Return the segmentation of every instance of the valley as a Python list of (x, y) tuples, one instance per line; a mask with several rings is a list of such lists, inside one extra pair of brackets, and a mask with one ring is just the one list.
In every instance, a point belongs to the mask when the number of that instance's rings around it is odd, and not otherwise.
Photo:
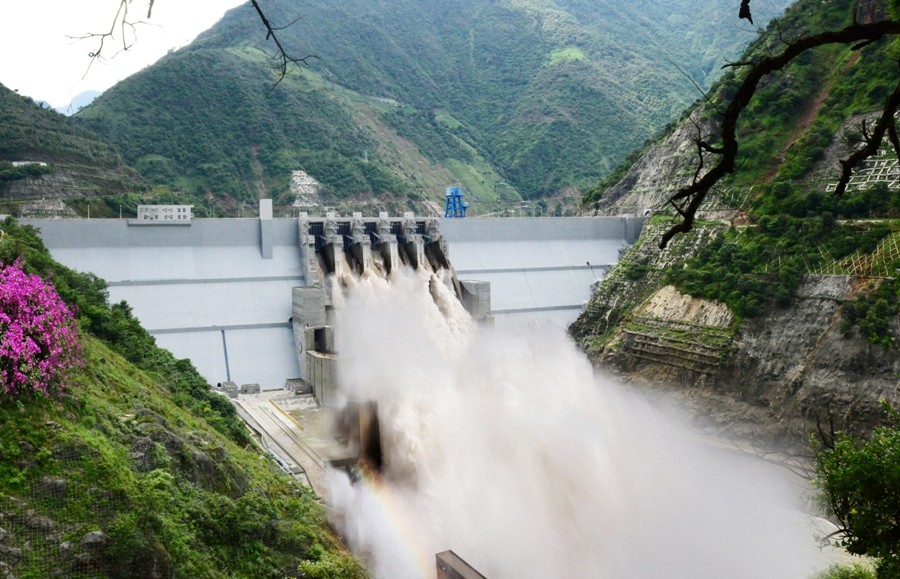
[[(519, 576), (852, 579), (892, 579), (898, 576), (895, 473), (900, 399), (900, 178), (896, 148), (898, 23), (895, 3), (860, 0), (751, 2), (753, 25), (734, 2), (416, 1), (297, 4), (271, 0), (262, 6), (290, 52), (312, 57), (281, 79), (252, 4), (236, 7), (196, 39), (119, 83), (68, 118), (0, 84), (0, 259), (7, 276), (35, 274), (70, 306), (82, 354), (47, 396), (14, 390), (45, 366), (18, 366), (20, 350), (48, 356), (52, 348), (0, 346), (0, 577), (434, 577), (437, 552), (467, 563), (493, 579)], [(856, 42), (830, 41), (788, 59), (747, 91), (747, 77), (823, 30), (850, 30)], [(17, 345), (18, 319), (33, 310), (1, 306), (0, 340)], [(442, 218), (448, 185), (462, 189), (469, 216)], [(19, 295), (10, 282), (0, 292), (13, 304)]]

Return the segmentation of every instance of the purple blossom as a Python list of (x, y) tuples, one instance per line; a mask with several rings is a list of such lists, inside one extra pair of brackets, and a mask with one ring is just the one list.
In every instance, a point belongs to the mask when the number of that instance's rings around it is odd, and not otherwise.
[(78, 329), (72, 313), (58, 295), (54, 287), (39, 276), (22, 271), (20, 259), (13, 264), (7, 265), (0, 271), (0, 381), (2, 385), (0, 397), (21, 395), (30, 392), (39, 392), (47, 396), (62, 388), (61, 378), (68, 369), (81, 363)]

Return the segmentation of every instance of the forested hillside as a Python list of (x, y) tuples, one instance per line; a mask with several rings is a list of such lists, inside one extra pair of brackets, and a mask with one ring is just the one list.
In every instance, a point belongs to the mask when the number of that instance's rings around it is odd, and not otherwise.
[[(452, 4), (417, 0), (373, 4), (357, 1), (305, 4), (300, 12), (289, 1), (266, 2), (265, 11), (275, 26), (294, 22), (278, 34), (293, 56), (316, 55), (302, 74), (292, 74), (271, 91), (277, 78), (267, 62), (259, 21), (248, 5), (234, 10), (195, 42), (113, 88), (78, 115), (84, 124), (108, 136), (143, 174), (158, 182), (176, 184), (193, 194), (248, 199), (268, 194), (282, 203), (290, 203), (289, 171), (302, 169), (325, 185), (329, 199), (370, 198), (401, 205), (409, 198), (441, 200), (444, 185), (458, 181), (481, 200), (533, 198), (571, 189), (587, 189), (642, 141), (699, 96), (693, 83), (706, 88), (724, 59), (735, 55), (756, 33), (727, 19), (734, 9), (728, 1), (538, 3), (473, 0)], [(757, 21), (764, 21), (787, 1), (760, 6)]]

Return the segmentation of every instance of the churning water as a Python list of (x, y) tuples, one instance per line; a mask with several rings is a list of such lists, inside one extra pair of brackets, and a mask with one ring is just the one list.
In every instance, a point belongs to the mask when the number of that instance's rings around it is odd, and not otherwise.
[(374, 276), (358, 279), (338, 314), (336, 337), (341, 358), (341, 379), (349, 397), (378, 401), (385, 465), (381, 482), (365, 478), (353, 483), (342, 473), (332, 472), (330, 495), (337, 526), (377, 578), (434, 577), (434, 554), (451, 548), (489, 578), (742, 579), (808, 578), (816, 566), (816, 542), (802, 518), (783, 508), (799, 491), (768, 471), (743, 467), (738, 461), (691, 442), (685, 431), (634, 395), (595, 375), (589, 363), (559, 328), (523, 327), (503, 330), (478, 330), (445, 285), (426, 275), (403, 272), (388, 281)]

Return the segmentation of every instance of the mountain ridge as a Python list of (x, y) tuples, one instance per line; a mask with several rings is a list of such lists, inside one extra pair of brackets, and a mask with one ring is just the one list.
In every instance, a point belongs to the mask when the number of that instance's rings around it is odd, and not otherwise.
[[(127, 159), (153, 180), (173, 182), (166, 171), (189, 174), (179, 185), (199, 196), (258, 197), (258, 183), (282, 205), (292, 201), (287, 185), (289, 170), (304, 170), (321, 182), (338, 201), (375, 200), (387, 192), (398, 198), (442, 200), (444, 182), (412, 180), (412, 168), (428, 163), (483, 201), (513, 201), (587, 189), (629, 151), (688, 104), (695, 87), (675, 66), (653, 74), (660, 52), (667, 49), (672, 61), (696, 60), (696, 64), (682, 66), (703, 83), (720, 58), (710, 46), (728, 2), (713, 7), (686, 0), (662, 8), (660, 3), (615, 3), (514, 1), (495, 3), (473, 0), (450, 5), (416, 0), (391, 3), (312, 3), (299, 16), (284, 2), (270, 2), (265, 9), (272, 23), (286, 24), (302, 17), (278, 34), (293, 56), (316, 55), (300, 76), (290, 75), (266, 98), (262, 98), (275, 81), (257, 41), (259, 23), (249, 6), (236, 8), (191, 44), (107, 92), (77, 117), (122, 147)], [(217, 145), (189, 158), (172, 158), (163, 146), (140, 142), (141, 132), (154, 131), (145, 109), (154, 111), (164, 127), (175, 103), (199, 92), (207, 93), (230, 120), (206, 118), (196, 136), (184, 119), (174, 119), (167, 131), (174, 148), (204, 148), (213, 135)], [(389, 146), (353, 128), (353, 118), (368, 115), (384, 131), (395, 133), (409, 145), (408, 154), (391, 161), (381, 151)], [(237, 103), (213, 76), (228, 73), (229, 90), (244, 95)], [(158, 170), (141, 165), (161, 155), (172, 166)], [(312, 148), (302, 140), (327, 135), (327, 148)], [(255, 130), (254, 119), (274, 129), (266, 133)], [(258, 165), (244, 150), (256, 146)], [(130, 128), (117, 118), (127, 111)], [(693, 37), (691, 31), (701, 28), (709, 33)], [(302, 92), (303, 102), (286, 103)], [(341, 130), (323, 130), (323, 123)]]

